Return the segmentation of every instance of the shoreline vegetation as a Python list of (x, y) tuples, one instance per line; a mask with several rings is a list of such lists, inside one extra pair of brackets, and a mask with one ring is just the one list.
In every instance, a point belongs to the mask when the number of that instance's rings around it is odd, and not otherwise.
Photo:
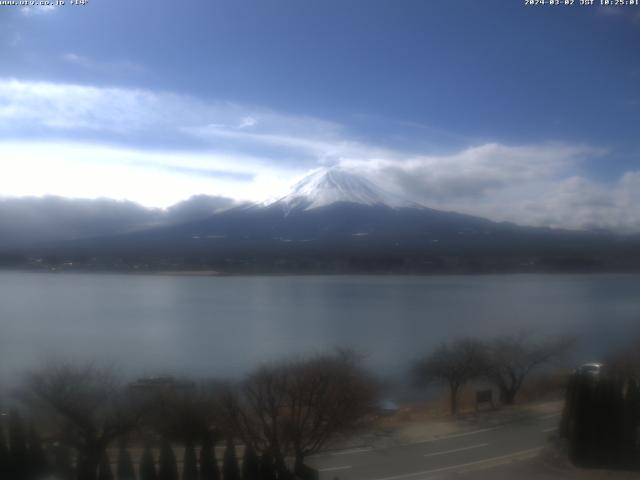
[(151, 275), (170, 276), (185, 276), (206, 277), (215, 276), (217, 277), (227, 275), (224, 273), (219, 271), (213, 270), (200, 270), (202, 271), (194, 270), (167, 270), (161, 271), (152, 272)]
[(414, 271), (380, 270), (330, 270), (320, 269), (298, 270), (244, 269), (240, 270), (206, 269), (199, 270), (191, 268), (183, 269), (166, 269), (158, 270), (151, 268), (147, 269), (135, 268), (102, 268), (63, 266), (0, 266), (0, 272), (56, 274), (111, 274), (134, 275), (196, 277), (232, 277), (255, 276), (274, 277), (297, 276), (397, 276), (401, 277), (464, 276), (521, 275), (640, 275), (640, 267), (601, 269), (584, 269), (580, 268), (570, 269), (524, 269), (472, 270)]
[[(305, 460), (323, 451), (345, 448), (371, 437), (381, 442), (395, 443), (454, 433), (477, 421), (496, 425), (522, 421), (544, 414), (561, 418), (556, 452), (566, 452), (565, 443), (574, 444), (577, 429), (590, 422), (576, 422), (574, 413), (582, 411), (580, 401), (571, 387), (580, 378), (588, 391), (601, 383), (557, 367), (554, 361), (571, 345), (563, 338), (545, 339), (524, 335), (499, 337), (485, 341), (463, 337), (440, 345), (414, 364), (411, 370), (416, 386), (439, 385), (443, 396), (389, 408), (384, 400), (384, 384), (364, 367), (362, 355), (347, 349), (308, 356), (287, 357), (280, 361), (259, 365), (241, 381), (227, 382), (158, 376), (125, 381), (110, 366), (50, 362), (24, 376), (22, 384), (12, 392), (0, 392), (0, 477), (16, 480), (36, 480), (52, 474), (59, 480), (99, 480), (118, 478), (188, 480), (317, 480), (318, 472), (306, 465)], [(611, 358), (612, 372), (637, 377), (638, 359), (635, 343), (628, 349)], [(633, 414), (639, 397), (626, 394), (624, 410), (610, 408), (616, 401), (591, 406)], [(478, 388), (491, 389), (497, 402), (479, 408)], [(636, 392), (637, 382), (624, 391)], [(634, 446), (635, 437), (626, 436)], [(606, 461), (596, 466), (608, 468)]]
[[(176, 480), (180, 468), (183, 480), (197, 480), (199, 469), (214, 469), (205, 479), (240, 480), (256, 480), (256, 475), (240, 476), (239, 472), (265, 470), (260, 478), (279, 480), (317, 480), (317, 473), (306, 465), (305, 459), (375, 428), (380, 418), (397, 415), (398, 409), (385, 403), (383, 382), (363, 365), (364, 357), (351, 349), (338, 349), (328, 353), (290, 357), (257, 366), (242, 380), (231, 382), (157, 376), (125, 381), (110, 366), (51, 361), (23, 376), (20, 386), (1, 398), (0, 437), (0, 477), (16, 480), (35, 480), (53, 473), (63, 480), (101, 480), (113, 477), (114, 452), (118, 458), (116, 470), (138, 471), (140, 480), (157, 478), (142, 472), (158, 469), (158, 478)], [(556, 339), (540, 340), (524, 337), (499, 337), (486, 343), (470, 338), (443, 344), (417, 363), (412, 370), (418, 387), (430, 384), (445, 386), (457, 401), (451, 404), (450, 416), (457, 419), (468, 412), (459, 408), (466, 388), (476, 388), (475, 382), (492, 383), (501, 405), (513, 405), (530, 371), (566, 350), (565, 343)], [(220, 472), (215, 452), (218, 446), (225, 446)], [(505, 384), (504, 374), (517, 376), (517, 385)], [(414, 414), (406, 408), (398, 419), (410, 419)], [(183, 453), (184, 461), (176, 460), (176, 446)], [(244, 452), (239, 460), (238, 444), (244, 446)], [(132, 452), (139, 457), (137, 465), (132, 459)], [(454, 382), (457, 386), (454, 391), (447, 388)]]

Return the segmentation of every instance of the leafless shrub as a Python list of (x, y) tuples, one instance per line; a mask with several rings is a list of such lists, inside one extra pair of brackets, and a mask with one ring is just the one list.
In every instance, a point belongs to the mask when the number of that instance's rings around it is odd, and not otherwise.
[(574, 339), (569, 337), (539, 339), (528, 333), (521, 333), (516, 335), (505, 335), (490, 341), (486, 347), (486, 376), (499, 390), (501, 402), (510, 405), (515, 403), (516, 396), (522, 387), (525, 380), (534, 370), (562, 356), (574, 344)]
[(142, 406), (129, 395), (112, 368), (92, 365), (77, 366), (67, 363), (52, 363), (29, 375), (24, 393), (24, 397), (32, 407), (48, 418), (61, 442), (76, 449), (78, 453), (78, 480), (94, 480), (100, 459), (107, 446), (120, 436), (132, 430), (139, 423), (143, 410)]
[(626, 346), (618, 351), (613, 353), (607, 358), (605, 363), (607, 369), (613, 372), (616, 372), (621, 375), (640, 380), (640, 337), (633, 340)]
[(572, 337), (560, 337), (541, 339), (529, 334), (522, 333), (515, 335), (506, 335), (487, 341), (471, 338), (465, 338), (442, 344), (431, 353), (415, 364), (413, 368), (414, 379), (420, 385), (438, 381), (447, 384), (450, 394), (450, 406), (452, 415), (458, 412), (458, 397), (462, 387), (473, 380), (484, 379), (488, 380), (498, 388), (502, 404), (513, 404), (517, 394), (530, 374), (538, 368), (559, 358), (570, 349), (574, 342)]
[(261, 367), (251, 374), (237, 392), (227, 394), (226, 403), (229, 420), (235, 431), (240, 432), (245, 442), (249, 443), (261, 452), (268, 452), (274, 457), (279, 469), (284, 469), (286, 456), (295, 457), (296, 468), (300, 468), (305, 457), (319, 451), (338, 436), (351, 433), (363, 424), (375, 403), (376, 395), (375, 383), (361, 367), (357, 357), (349, 352), (339, 352), (334, 354), (319, 355), (308, 359), (294, 359), (278, 364)]
[(461, 387), (470, 381), (480, 377), (486, 370), (486, 350), (484, 344), (478, 340), (471, 338), (464, 338), (441, 344), (431, 353), (416, 363), (413, 368), (413, 375), (417, 385), (424, 385), (434, 382), (442, 382), (448, 385), (450, 396), (450, 410), (453, 415), (458, 413), (458, 397)]
[(178, 381), (174, 387), (165, 388), (149, 391), (143, 394), (147, 408), (144, 417), (144, 424), (163, 437), (173, 441), (198, 443), (218, 430), (221, 422), (222, 396), (222, 385), (214, 382), (203, 382), (199, 383), (184, 381)]

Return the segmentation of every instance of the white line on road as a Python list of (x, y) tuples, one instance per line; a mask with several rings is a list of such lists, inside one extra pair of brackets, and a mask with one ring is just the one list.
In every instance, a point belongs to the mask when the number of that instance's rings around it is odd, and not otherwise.
[(337, 471), (346, 470), (351, 468), (353, 467), (349, 465), (347, 466), (341, 466), (318, 469), (319, 472), (326, 472)]
[(491, 427), (493, 428), (488, 428), (455, 434), (443, 436), (426, 440), (422, 440), (409, 443), (411, 444), (418, 444), (429, 443), (451, 439), (456, 438), (483, 433), (496, 430), (502, 427)]
[(541, 451), (544, 447), (535, 447), (537, 448), (528, 449), (501, 456), (493, 457), (476, 461), (428, 470), (412, 473), (380, 478), (374, 480), (397, 480), (431, 474), (454, 470), (496, 461), (505, 460)]
[(444, 455), (468, 450), (480, 448), (485, 447), (489, 445), (489, 443), (481, 443), (483, 444), (479, 444), (460, 448), (449, 450), (430, 453), (423, 455), (426, 457), (431, 457), (440, 455)]
[(559, 428), (557, 427), (553, 427), (551, 428), (543, 429), (542, 432), (545, 433), (549, 433), (557, 430)]
[(543, 416), (539, 417), (539, 419), (543, 420), (557, 417), (562, 415), (562, 412), (555, 412), (557, 413), (550, 414)]
[[(389, 448), (394, 448), (413, 445), (430, 443), (472, 435), (493, 431), (511, 425), (507, 423), (494, 427), (459, 433), (441, 436), (429, 439), (412, 441), (395, 445)], [(339, 451), (332, 451), (319, 453), (311, 456), (311, 458), (340, 455), (345, 455), (370, 452), (377, 449), (370, 447), (365, 448), (356, 448)], [(535, 418), (538, 420), (545, 420), (560, 416), (563, 412), (557, 412)], [(385, 450), (388, 448), (378, 448), (378, 450)]]
[(327, 455), (346, 455), (358, 453), (369, 452), (373, 450), (373, 448), (353, 448), (355, 449), (344, 450), (331, 453)]

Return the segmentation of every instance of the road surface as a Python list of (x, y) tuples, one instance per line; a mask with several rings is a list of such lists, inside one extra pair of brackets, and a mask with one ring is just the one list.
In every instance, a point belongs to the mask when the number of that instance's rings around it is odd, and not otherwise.
[[(560, 418), (559, 412), (539, 416), (518, 422), (469, 430), (437, 438), (384, 448), (365, 447), (325, 453), (310, 458), (307, 463), (320, 471), (320, 480), (424, 480), (443, 478), (509, 478), (516, 474), (514, 469), (521, 468), (518, 464), (537, 456), (547, 443), (549, 437), (556, 428)], [(493, 470), (489, 476), (485, 476), (489, 470)], [(544, 478), (533, 476), (529, 478)]]

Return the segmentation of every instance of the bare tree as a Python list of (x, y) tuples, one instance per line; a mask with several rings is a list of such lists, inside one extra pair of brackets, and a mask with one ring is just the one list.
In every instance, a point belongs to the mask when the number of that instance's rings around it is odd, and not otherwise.
[(260, 451), (273, 455), (277, 469), (283, 471), (286, 457), (291, 456), (295, 458), (295, 469), (301, 468), (305, 457), (320, 450), (337, 437), (352, 432), (360, 426), (370, 413), (376, 397), (376, 384), (360, 365), (359, 358), (348, 352), (338, 352), (334, 354), (320, 355), (306, 359), (296, 359), (260, 368), (249, 377), (238, 393), (228, 396), (227, 403), (229, 417), (234, 429), (241, 433), (245, 442), (249, 443)]
[(31, 400), (36, 408), (43, 408), (48, 412), (62, 442), (78, 451), (78, 480), (95, 480), (99, 462), (107, 446), (118, 437), (128, 432), (136, 426), (141, 416), (142, 408), (134, 402), (122, 386), (111, 368), (100, 367), (89, 365), (79, 367), (69, 364), (60, 363), (49, 365), (29, 376), (27, 392), (27, 399)]
[(369, 375), (359, 366), (357, 357), (349, 352), (341, 352), (332, 356), (321, 356), (305, 361), (299, 361), (291, 366), (287, 399), (290, 409), (290, 414), (286, 434), (292, 445), (297, 464), (302, 465), (304, 457), (319, 451), (331, 440), (337, 436), (353, 432), (358, 427), (371, 411), (376, 399), (376, 391), (375, 384)]
[(608, 370), (618, 372), (622, 375), (633, 378), (640, 379), (640, 338), (634, 338), (624, 347), (613, 352), (606, 358), (605, 363)]
[(494, 339), (487, 344), (487, 368), (486, 372), (487, 378), (498, 388), (502, 404), (512, 405), (515, 399), (525, 380), (533, 370), (559, 357), (569, 349), (574, 340), (568, 337), (545, 339), (538, 339), (527, 333), (521, 333), (516, 335), (507, 335)]
[(280, 468), (284, 466), (284, 452), (286, 448), (283, 430), (283, 426), (286, 421), (286, 401), (285, 397), (287, 377), (284, 365), (261, 367), (250, 375), (237, 391), (228, 390), (224, 401), (228, 419), (226, 430), (230, 436), (234, 433), (241, 436), (244, 442), (253, 446), (260, 451), (273, 450), (274, 456), (280, 457), (273, 460), (279, 462)]
[(212, 434), (220, 422), (221, 414), (221, 405), (222, 387), (219, 383), (209, 382), (197, 383), (185, 381), (176, 381), (173, 387), (143, 393), (147, 408), (145, 414), (145, 423), (164, 437), (174, 441), (195, 443)]
[(448, 343), (444, 343), (439, 346), (430, 354), (415, 364), (413, 370), (413, 375), (418, 385), (424, 385), (434, 382), (443, 382), (448, 385), (450, 394), (450, 408), (453, 415), (458, 413), (458, 396), (461, 387), (468, 382), (481, 376), (486, 371), (486, 359), (484, 345), (478, 340), (470, 338), (463, 338)]

